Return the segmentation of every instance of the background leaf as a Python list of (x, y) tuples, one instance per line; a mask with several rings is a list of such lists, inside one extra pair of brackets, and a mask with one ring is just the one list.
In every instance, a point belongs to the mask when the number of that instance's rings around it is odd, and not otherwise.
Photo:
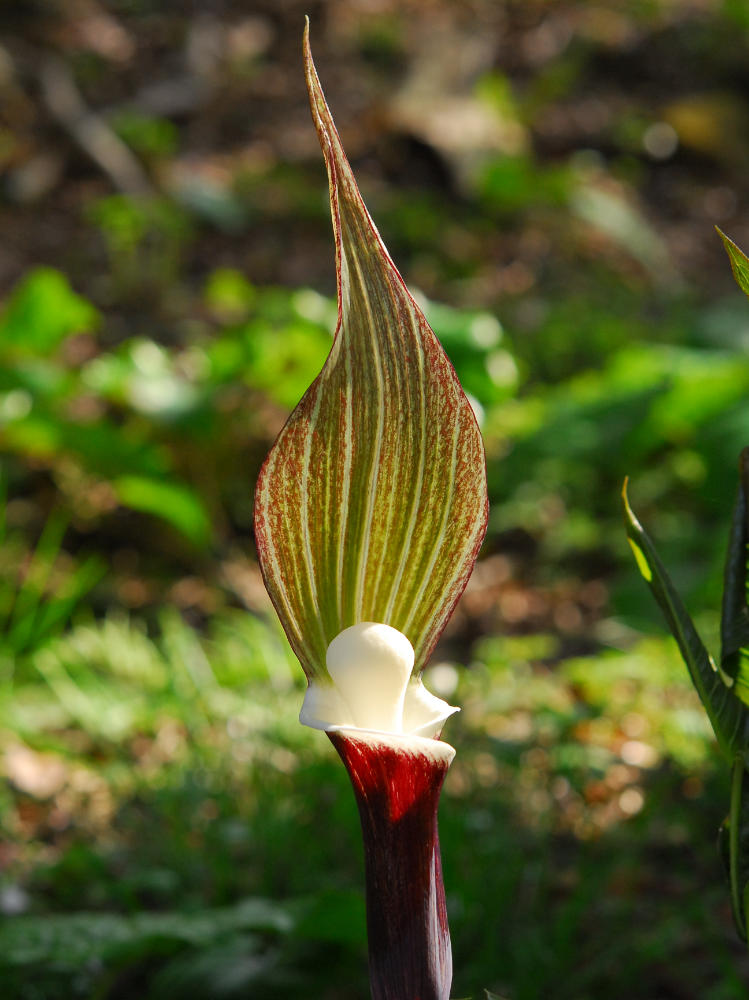
[(648, 584), (667, 621), (709, 718), (721, 749), (729, 759), (746, 746), (746, 710), (716, 669), (696, 630), (692, 621), (650, 539), (640, 524), (629, 505), (625, 483), (623, 494), (624, 511), (628, 538), (641, 574)]
[(119, 500), (124, 504), (134, 509), (150, 513), (167, 521), (198, 545), (206, 545), (210, 539), (211, 531), (210, 522), (206, 512), (198, 497), (187, 487), (181, 484), (142, 476), (131, 475), (119, 477), (113, 484)]
[(744, 293), (749, 297), (749, 259), (739, 247), (724, 233), (716, 226), (717, 231), (721, 238), (728, 254), (732, 269), (737, 283)]
[(16, 287), (7, 304), (0, 320), (0, 345), (5, 353), (10, 346), (15, 353), (32, 354), (45, 354), (53, 350), (65, 338), (72, 334), (92, 331), (99, 323), (98, 311), (87, 301), (72, 290), (66, 276), (51, 268), (42, 267), (34, 270)]
[(721, 667), (736, 683), (736, 693), (745, 703), (749, 702), (749, 608), (747, 604), (747, 546), (749, 527), (747, 519), (747, 476), (749, 472), (749, 449), (743, 449), (739, 463), (739, 488), (733, 516), (725, 568), (721, 626)]

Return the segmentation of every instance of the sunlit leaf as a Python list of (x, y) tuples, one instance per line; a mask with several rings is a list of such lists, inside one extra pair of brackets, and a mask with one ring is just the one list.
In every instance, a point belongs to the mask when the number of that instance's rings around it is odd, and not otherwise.
[(703, 644), (689, 615), (651, 541), (629, 506), (625, 482), (623, 497), (626, 530), (640, 571), (650, 588), (666, 619), (668, 625), (677, 643), (711, 723), (721, 749), (729, 759), (747, 746), (747, 711), (720, 674)]
[(15, 353), (44, 355), (54, 350), (60, 341), (72, 334), (91, 331), (98, 323), (98, 313), (90, 303), (72, 290), (66, 277), (54, 269), (42, 267), (31, 272), (16, 286), (0, 318), (0, 342), (4, 348), (11, 347)]
[(268, 396), (287, 408), (292, 408), (306, 388), (311, 373), (318, 371), (325, 358), (330, 346), (330, 334), (317, 325), (301, 320), (289, 320), (281, 330), (261, 318), (247, 324), (242, 333), (246, 346), (246, 379), (255, 388), (262, 389)]
[(483, 447), (476, 422), (450, 362), (398, 274), (363, 203), (322, 92), (305, 35), (305, 64), (312, 112), (328, 170), (338, 281), (338, 323), (333, 347), (322, 370), (292, 414), (261, 470), (256, 495), (256, 540), (266, 584), (296, 654), (309, 675), (324, 674), (326, 645), (344, 628), (364, 620), (384, 622), (405, 633), (415, 648), (417, 672), (423, 666), (467, 581), (485, 531), (487, 504)]
[(739, 247), (724, 233), (717, 227), (715, 228), (722, 240), (729, 257), (734, 276), (738, 285), (745, 294), (749, 297), (749, 259)]

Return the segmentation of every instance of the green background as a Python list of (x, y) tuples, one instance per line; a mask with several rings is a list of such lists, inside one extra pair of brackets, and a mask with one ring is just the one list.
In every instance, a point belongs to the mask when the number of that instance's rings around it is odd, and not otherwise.
[(0, 566), (0, 978), (8, 1000), (275, 997), (363, 1000), (368, 994), (358, 818), (344, 771), (324, 737), (297, 725), (304, 676), (284, 641), (263, 591), (252, 542), (252, 493), (258, 468), (281, 425), (327, 355), (335, 319), (333, 250), (324, 169), (306, 104), (301, 58), (302, 15), (309, 13), (316, 65), (366, 202), (397, 265), (426, 312), (481, 415), (492, 504), (487, 541), (471, 583), (427, 670), (426, 683), (463, 708), (444, 734), (459, 751), (445, 786), (440, 821), (455, 967), (454, 996), (580, 999), (743, 998), (749, 965), (734, 932), (714, 838), (727, 808), (728, 778), (685, 670), (627, 550), (619, 500), (621, 481), (712, 648), (739, 450), (749, 442), (749, 304), (735, 285), (714, 224), (749, 248), (749, 6), (742, 0), (602, 2), (230, 2), (182, 6), (145, 0), (21, 1), (0, 9), (0, 436), (2, 503)]

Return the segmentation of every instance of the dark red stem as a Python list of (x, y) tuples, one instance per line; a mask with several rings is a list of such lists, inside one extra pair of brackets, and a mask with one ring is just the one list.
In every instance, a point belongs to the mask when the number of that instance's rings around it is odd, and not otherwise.
[(438, 837), (437, 812), (440, 791), (454, 751), (447, 744), (421, 738), (360, 736), (349, 730), (328, 733), (351, 778), (359, 810), (364, 840), (370, 981), (373, 1000), (449, 1000), (452, 975), (452, 960)]

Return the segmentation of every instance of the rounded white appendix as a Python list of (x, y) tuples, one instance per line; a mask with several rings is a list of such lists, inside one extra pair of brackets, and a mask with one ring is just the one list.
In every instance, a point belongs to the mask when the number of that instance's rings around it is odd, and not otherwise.
[(427, 691), (420, 679), (412, 678), (414, 651), (407, 637), (395, 628), (381, 623), (361, 622), (344, 630), (332, 640), (327, 650), (326, 663), (331, 683), (319, 680), (310, 680), (300, 714), (300, 723), (324, 730), (351, 728), (380, 732), (436, 738), (448, 716), (460, 710)]

